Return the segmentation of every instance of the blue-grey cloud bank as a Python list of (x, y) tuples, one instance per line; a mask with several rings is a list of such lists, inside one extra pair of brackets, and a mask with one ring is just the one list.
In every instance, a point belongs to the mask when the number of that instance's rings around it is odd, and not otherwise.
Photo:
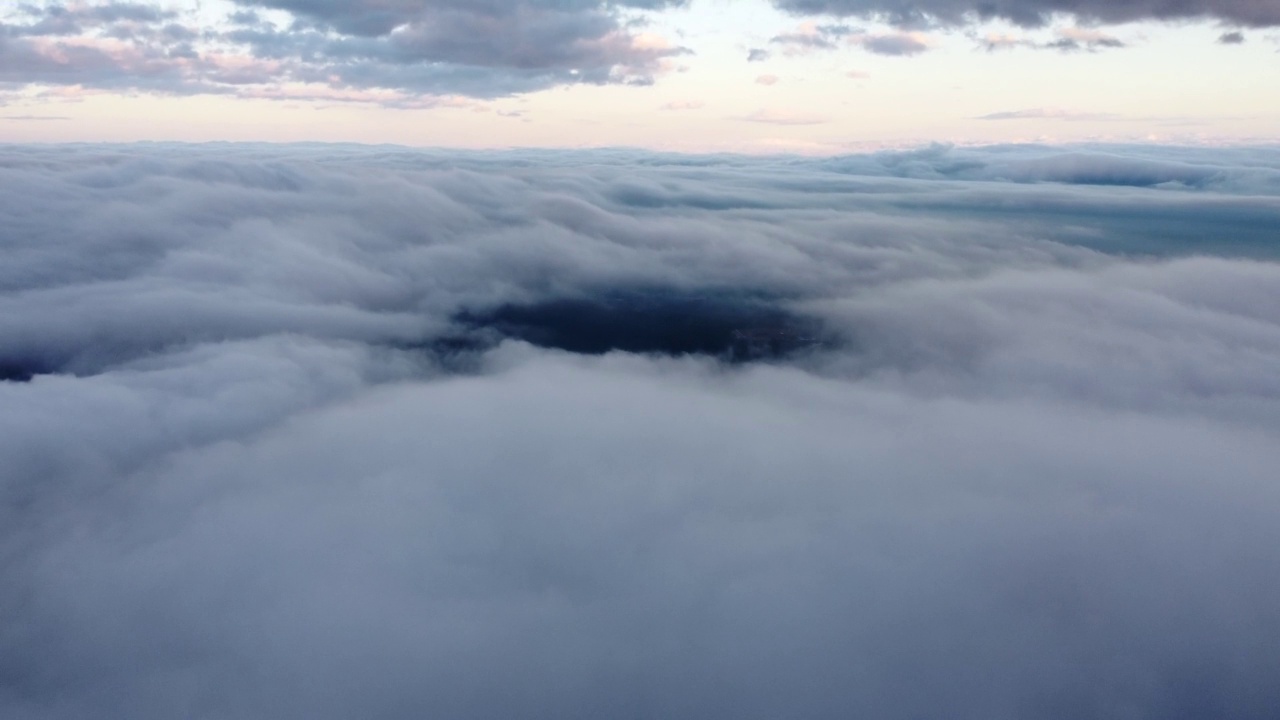
[(926, 149), (828, 159), (693, 157), (622, 151), (468, 153), (332, 146), (108, 146), (0, 147), (0, 718), (203, 718), (1271, 718), (1280, 704), (1280, 150), (1129, 147)]

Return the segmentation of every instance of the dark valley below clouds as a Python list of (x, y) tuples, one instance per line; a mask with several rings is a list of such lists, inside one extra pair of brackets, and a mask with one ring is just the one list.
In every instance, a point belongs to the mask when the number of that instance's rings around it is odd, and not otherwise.
[(84, 145), (0, 147), (0, 717), (17, 720), (130, 719), (525, 718), (1274, 719), (1280, 688), (1280, 148), (949, 146), (821, 159), (670, 155), (628, 150), (467, 152), (333, 145)]

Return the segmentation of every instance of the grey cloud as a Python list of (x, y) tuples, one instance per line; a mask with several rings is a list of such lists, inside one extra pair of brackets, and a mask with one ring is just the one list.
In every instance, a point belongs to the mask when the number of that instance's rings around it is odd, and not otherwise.
[(907, 56), (916, 55), (927, 51), (931, 47), (922, 39), (912, 34), (905, 33), (875, 35), (874, 34), (863, 35), (856, 38), (857, 43), (872, 53), (893, 56)]
[(227, 16), (228, 22), (236, 25), (251, 26), (255, 26), (267, 23), (259, 12), (251, 10), (241, 10), (233, 12)]
[[(0, 378), (0, 716), (22, 720), (81, 718), (618, 717), (1015, 718), (1271, 716), (1280, 699), (1272, 671), (1280, 662), (1280, 495), (1273, 478), (1280, 459), (1280, 252), (1280, 152), (1276, 148), (1204, 149), (1137, 146), (926, 148), (822, 159), (666, 155), (631, 151), (466, 153), (377, 147), (149, 146), (0, 147)], [(733, 357), (712, 334), (734, 343), (796, 338), (786, 352)], [(707, 342), (711, 350), (670, 356), (658, 344)]]
[(136, 53), (124, 54), (110, 53), (96, 47), (77, 44), (61, 43), (51, 46), (38, 43), (29, 38), (0, 39), (0, 82), (20, 86), (29, 84), (84, 85), (106, 88), (150, 88), (168, 91), (207, 91), (212, 89), (200, 85), (198, 78), (191, 77), (165, 50), (152, 47)]
[(989, 52), (993, 52), (1021, 47), (1037, 47), (1035, 43), (1023, 37), (1000, 34), (990, 34), (980, 37), (971, 32), (968, 36), (977, 42), (979, 47)]
[[(190, 45), (201, 33), (177, 21), (183, 19), (174, 12), (134, 3), (22, 6), (7, 19), (0, 14), (0, 84), (16, 87), (34, 85), (82, 85), (95, 88), (146, 90), (169, 93), (224, 92), (216, 83), (217, 65), (201, 59)], [(104, 37), (120, 42), (112, 46), (101, 42)]]
[[(225, 25), (195, 30), (196, 17), (137, 4), (57, 5), (10, 14), (0, 29), (0, 51), (6, 54), (4, 81), (16, 85), (57, 83), (175, 93), (244, 93), (243, 85), (252, 84), (254, 97), (268, 96), (285, 83), (301, 83), (328, 90), (335, 99), (369, 90), (398, 92), (402, 95), (461, 95), (493, 97), (576, 83), (651, 84), (668, 59), (690, 51), (638, 33), (627, 12), (658, 9), (679, 3), (526, 2), (240, 3), (247, 7), (230, 15)], [(295, 14), (289, 27), (277, 27), (255, 12), (254, 7), (289, 10)], [(124, 48), (103, 46), (100, 36), (125, 41)], [(53, 44), (32, 38), (57, 38)]]
[(770, 53), (766, 50), (761, 48), (751, 48), (748, 53), (747, 60), (749, 62), (758, 62), (766, 60), (770, 57)]
[(1037, 40), (1027, 37), (990, 34), (981, 38), (971, 33), (970, 37), (976, 41), (980, 47), (989, 52), (1019, 48), (1047, 50), (1056, 50), (1066, 53), (1084, 50), (1092, 52), (1108, 49), (1126, 48), (1128, 43), (1100, 31), (1073, 27), (1058, 29), (1056, 40)]
[(778, 35), (770, 39), (770, 43), (779, 44), (785, 46), (792, 51), (825, 50), (835, 49), (841, 40), (856, 32), (854, 28), (841, 25), (820, 25)]
[(1064, 52), (1073, 52), (1082, 50), (1095, 51), (1102, 49), (1124, 48), (1126, 43), (1114, 38), (1088, 39), (1084, 40), (1065, 37), (1057, 40), (1037, 45), (1038, 48), (1057, 50)]
[(1245, 37), (1243, 33), (1239, 31), (1229, 31), (1220, 35), (1217, 42), (1220, 44), (1236, 45), (1245, 43)]
[(1116, 23), (1150, 20), (1212, 19), (1250, 27), (1270, 27), (1280, 25), (1280, 6), (1260, 0), (995, 0), (917, 0), (905, 3), (894, 0), (772, 0), (776, 6), (791, 13), (806, 15), (818, 14), (845, 17), (878, 17), (900, 25), (916, 27), (937, 24), (952, 26), (966, 25), (976, 20), (1000, 18), (1027, 27), (1044, 26), (1054, 14), (1070, 15), (1089, 22)]
[(845, 44), (858, 45), (872, 53), (893, 56), (915, 55), (927, 51), (930, 47), (925, 38), (919, 34), (902, 32), (885, 34), (870, 33), (863, 29), (842, 25), (804, 25), (797, 29), (771, 38), (770, 42), (782, 46), (787, 54), (802, 54), (817, 51), (833, 50)]
[(688, 4), (686, 0), (509, 0), (361, 0), (234, 0), (239, 6), (284, 9), (299, 18), (321, 23), (345, 34), (375, 37), (389, 34), (398, 27), (428, 21), (435, 16), (457, 13), (474, 15), (497, 20), (510, 19), (522, 13), (539, 13), (543, 12), (576, 14), (589, 18), (617, 9), (659, 10)]
[(50, 3), (41, 6), (21, 4), (16, 7), (17, 14), (28, 21), (21, 25), (3, 26), (4, 34), (20, 36), (61, 36), (82, 34), (88, 30), (107, 28), (124, 23), (133, 24), (154, 24), (173, 19), (178, 15), (174, 12), (139, 3), (74, 4), (70, 6), (58, 3)]
[[(506, 75), (542, 86), (575, 82), (630, 82), (649, 80), (662, 59), (689, 52), (681, 48), (641, 44), (620, 19), (619, 9), (654, 10), (681, 4), (677, 2), (553, 2), (533, 0), (514, 2), (458, 2), (454, 0), (338, 3), (288, 0), (277, 2), (241, 2), (240, 5), (279, 8), (319, 24), (315, 31), (297, 27), (260, 37), (254, 47), (272, 57), (301, 57), (313, 59), (320, 73), (334, 71), (356, 84), (374, 84), (382, 76), (385, 86), (418, 87), (409, 78), (417, 71), (434, 75), (441, 64), (459, 69), (478, 68), (495, 74), (495, 95), (510, 92), (503, 87)], [(327, 42), (332, 29), (342, 34), (336, 42)], [(400, 73), (401, 65), (415, 70)]]

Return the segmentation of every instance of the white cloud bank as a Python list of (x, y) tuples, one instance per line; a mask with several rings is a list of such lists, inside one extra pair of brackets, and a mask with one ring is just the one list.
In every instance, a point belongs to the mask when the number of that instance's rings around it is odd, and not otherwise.
[[(0, 151), (0, 216), (6, 256), (0, 275), (0, 559), (0, 717), (393, 718), (448, 717), (892, 718), (1269, 717), (1280, 702), (1274, 670), (1280, 663), (1280, 281), (1273, 228), (1280, 226), (1280, 152), (1133, 148), (927, 150), (829, 160), (698, 158), (620, 152), (468, 154), (332, 147), (78, 147)], [(646, 298), (614, 318), (644, 334), (646, 313), (665, 302), (745, 324), (788, 317), (822, 323), (822, 339), (789, 356), (755, 363), (623, 353), (591, 357), (499, 338), (505, 327), (469, 328), (459, 319), (559, 300), (617, 306), (618, 293)]]

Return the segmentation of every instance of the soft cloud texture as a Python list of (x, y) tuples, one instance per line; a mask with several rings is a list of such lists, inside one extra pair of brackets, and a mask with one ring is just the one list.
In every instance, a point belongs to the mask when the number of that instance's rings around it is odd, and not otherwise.
[(789, 31), (773, 37), (770, 42), (783, 48), (784, 55), (804, 55), (815, 52), (835, 50), (843, 46), (854, 45), (876, 54), (892, 56), (916, 55), (930, 49), (928, 37), (916, 32), (871, 33), (864, 29), (841, 25), (823, 25), (807, 22)]
[(1059, 108), (1033, 108), (1015, 111), (1000, 111), (980, 116), (976, 119), (987, 120), (1057, 119), (1067, 121), (1106, 121), (1122, 119), (1119, 115), (1108, 113), (1084, 112), (1073, 111)]
[[(825, 159), (666, 156), (632, 151), (455, 153), (389, 148), (153, 145), (2, 148), (0, 210), (6, 253), (0, 289), (0, 716), (22, 720), (74, 718), (623, 717), (1269, 718), (1280, 701), (1273, 668), (1280, 666), (1280, 485), (1280, 263), (1280, 151), (1117, 147), (959, 149), (950, 147)], [(803, 318), (822, 330), (797, 353), (740, 364), (712, 355), (583, 354), (532, 345), (465, 321), (496, 309), (632, 298), (624, 326), (665, 302), (734, 310), (744, 332), (770, 331), (749, 318)]]
[[(0, 81), (16, 85), (49, 84), (176, 94), (208, 93), (294, 98), (300, 88), (329, 93), (329, 99), (395, 104), (410, 96), (494, 97), (576, 83), (647, 84), (667, 68), (667, 59), (687, 52), (662, 38), (632, 29), (626, 14), (675, 6), (679, 2), (545, 2), (538, 0), (480, 3), (410, 1), (330, 2), (241, 2), (243, 6), (287, 12), (283, 23), (250, 9), (229, 15), (225, 24), (202, 28), (197, 16), (144, 3), (23, 4), (0, 15)], [(385, 97), (360, 95), (372, 89), (392, 93)]]
[(775, 108), (762, 108), (740, 118), (745, 121), (778, 125), (813, 125), (825, 123), (829, 121), (827, 117), (815, 114), (799, 112)]
[(928, 39), (920, 33), (890, 33), (888, 34), (862, 34), (854, 37), (852, 41), (869, 51), (876, 54), (894, 56), (909, 56), (919, 54), (928, 50), (930, 46)]
[(772, 0), (779, 8), (798, 14), (819, 14), (883, 18), (895, 24), (907, 26), (938, 24), (953, 26), (965, 25), (980, 20), (1000, 18), (1028, 28), (1046, 25), (1055, 14), (1067, 14), (1086, 21), (1106, 23), (1119, 23), (1149, 20), (1213, 19), (1244, 26), (1267, 27), (1280, 25), (1280, 5), (1259, 0), (921, 0), (906, 3), (895, 0)]
[(806, 23), (794, 29), (771, 38), (770, 42), (784, 47), (787, 54), (795, 55), (820, 50), (833, 50), (839, 47), (845, 40), (849, 36), (857, 31), (853, 28), (841, 25), (818, 25), (814, 23)]
[(1129, 46), (1126, 42), (1099, 30), (1076, 27), (1066, 27), (1055, 30), (1056, 39), (1038, 40), (1028, 37), (999, 33), (988, 33), (981, 36), (971, 33), (970, 37), (976, 40), (981, 48), (989, 52), (1019, 48), (1047, 50), (1055, 50), (1065, 53), (1081, 51), (1096, 52), (1103, 50), (1123, 48)]

